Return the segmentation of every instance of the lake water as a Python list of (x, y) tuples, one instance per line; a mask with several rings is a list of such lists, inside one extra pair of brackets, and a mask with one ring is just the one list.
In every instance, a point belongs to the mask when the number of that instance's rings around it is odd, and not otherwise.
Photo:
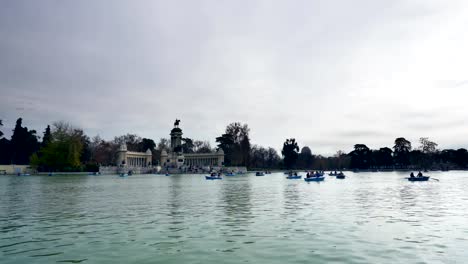
[(410, 183), (405, 178), (407, 173), (348, 173), (345, 181), (329, 177), (322, 183), (307, 183), (302, 180), (287, 180), (281, 172), (259, 177), (249, 174), (209, 182), (201, 175), (176, 175), (168, 177), (157, 175), (136, 175), (126, 178), (115, 176), (0, 176), (0, 263), (251, 263), (468, 263), (468, 172), (450, 172), (431, 172), (429, 175), (441, 181), (418, 182)]

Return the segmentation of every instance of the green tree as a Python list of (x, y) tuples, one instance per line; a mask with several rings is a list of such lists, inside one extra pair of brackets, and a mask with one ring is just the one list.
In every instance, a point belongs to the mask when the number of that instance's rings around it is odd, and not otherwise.
[(351, 168), (358, 169), (367, 169), (370, 167), (371, 159), (371, 150), (364, 144), (355, 144), (354, 146), (354, 150), (348, 154), (351, 156)]
[(226, 166), (234, 165), (232, 160), (233, 158), (233, 153), (236, 146), (234, 142), (233, 136), (230, 134), (224, 134), (220, 137), (216, 137), (216, 141), (218, 144), (217, 146), (223, 150), (225, 154), (225, 160), (224, 162)]
[(394, 148), (394, 154), (395, 164), (400, 167), (405, 167), (409, 165), (410, 163), (409, 154), (412, 148), (411, 146), (411, 142), (402, 137), (395, 139)]
[[(10, 141), (7, 139), (1, 136), (5, 135), (0, 131), (0, 164), (8, 164), (12, 161), (11, 160)], [(1, 119), (0, 121), (0, 126), (3, 126)]]
[(210, 153), (214, 151), (211, 146), (211, 145), (208, 141), (204, 141), (196, 140), (193, 142), (194, 146), (194, 152), (197, 153)]
[(193, 153), (194, 151), (194, 143), (192, 139), (188, 138), (182, 138), (182, 145), (181, 145), (183, 153)]
[(115, 165), (115, 159), (117, 150), (119, 146), (113, 142), (111, 141), (106, 141), (99, 137), (100, 136), (95, 136), (91, 141), (90, 145), (91, 151), (92, 161), (96, 163), (98, 165)]
[(146, 152), (148, 149), (153, 152), (155, 150), (156, 146), (155, 142), (151, 139), (145, 138), (143, 138), (139, 144), (139, 151), (142, 152)]
[(35, 130), (28, 130), (28, 128), (22, 126), (22, 118), (18, 118), (15, 126), (11, 140), (11, 162), (15, 164), (29, 164), (29, 157), (39, 149), (39, 145)]
[(432, 154), (436, 152), (438, 144), (434, 142), (429, 140), (430, 139), (426, 137), (422, 137), (419, 139), (420, 145), (419, 149), (424, 153), (427, 154)]
[(459, 149), (455, 151), (454, 163), (456, 163), (459, 167), (464, 169), (467, 167), (468, 163), (468, 152), (466, 149), (462, 148)]
[(235, 122), (230, 124), (226, 127), (225, 135), (226, 134), (230, 135), (233, 141), (233, 145), (231, 146), (229, 154), (226, 154), (226, 150), (223, 148), (225, 152), (225, 157), (229, 156), (228, 158), (232, 165), (241, 165), (248, 166), (250, 150), (251, 146), (250, 145), (250, 141), (249, 134), (250, 130), (247, 124), (242, 124), (239, 122)]
[[(423, 168), (427, 168), (431, 167), (434, 162), (434, 158), (437, 151), (437, 148), (438, 144), (434, 142), (429, 140), (430, 139), (426, 137), (422, 137), (419, 140), (420, 145), (419, 148), (420, 155), (418, 152), (412, 151), (411, 154), (411, 158), (414, 159), (410, 162), (413, 164), (416, 164)], [(416, 159), (417, 163), (412, 162)]]
[(43, 134), (42, 143), (41, 141), (41, 146), (44, 147), (49, 143), (51, 142), (52, 138), (50, 126), (51, 125), (47, 125), (47, 126)]
[(132, 134), (121, 135), (123, 136), (114, 137), (113, 143), (118, 145), (125, 144), (127, 145), (127, 149), (131, 151), (138, 151), (141, 143), (142, 142), (142, 138), (137, 135), (133, 134)]
[(161, 159), (161, 153), (163, 150), (168, 151), (170, 148), (170, 140), (166, 138), (161, 138), (157, 145), (157, 146), (153, 154), (152, 164), (159, 164)]
[(51, 135), (51, 141), (39, 151), (39, 157), (32, 156), (30, 160), (32, 166), (40, 166), (43, 170), (52, 171), (77, 171), (81, 170), (81, 159), (83, 148), (83, 139), (84, 135), (82, 130), (73, 127), (69, 124), (65, 122), (57, 122), (53, 124), (54, 127)]
[(379, 167), (391, 167), (393, 164), (393, 158), (392, 154), (393, 152), (390, 148), (386, 147), (382, 148), (380, 148), (377, 153), (376, 161), (376, 165)]
[(298, 153), (299, 151), (299, 147), (295, 139), (291, 138), (292, 139), (286, 139), (286, 140), (283, 145), (282, 152), (281, 152), (284, 158), (284, 164), (287, 170), (288, 169), (292, 169), (296, 163), (297, 160), (299, 155)]
[(267, 168), (279, 168), (279, 165), (281, 161), (281, 158), (278, 153), (274, 148), (268, 147), (267, 152)]

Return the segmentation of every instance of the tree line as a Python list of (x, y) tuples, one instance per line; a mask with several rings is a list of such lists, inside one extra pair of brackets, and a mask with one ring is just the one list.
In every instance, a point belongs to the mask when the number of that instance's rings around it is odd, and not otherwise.
[(446, 149), (440, 150), (437, 148), (438, 144), (430, 140), (426, 137), (421, 137), (417, 148), (413, 149), (410, 141), (402, 137), (395, 138), (393, 148), (385, 147), (372, 150), (364, 144), (358, 144), (354, 145), (354, 150), (349, 153), (350, 161), (350, 168), (363, 170), (370, 169), (440, 169), (444, 170), (453, 169), (466, 169), (468, 166), (468, 152), (465, 148), (453, 149)]
[[(184, 153), (208, 153), (222, 149), (225, 154), (225, 166), (245, 166), (251, 169), (307, 169), (324, 170), (357, 169), (361, 170), (374, 169), (443, 169), (468, 168), (468, 153), (465, 148), (437, 150), (438, 144), (426, 138), (420, 138), (418, 148), (413, 149), (410, 141), (402, 137), (396, 139), (392, 148), (384, 147), (373, 150), (363, 144), (355, 144), (353, 150), (349, 154), (339, 150), (335, 155), (327, 157), (319, 155), (314, 155), (308, 145), (300, 148), (297, 141), (293, 138), (286, 139), (282, 147), (280, 156), (275, 148), (256, 145), (250, 142), (250, 129), (247, 124), (236, 122), (228, 124), (223, 134), (216, 138), (217, 145), (214, 149), (208, 141), (195, 140), (190, 138), (183, 138), (181, 148)], [(0, 129), (0, 164), (28, 164), (40, 171), (96, 171), (101, 166), (115, 166), (117, 150), (121, 144), (125, 143), (129, 151), (144, 152), (149, 149), (152, 153), (152, 164), (159, 165), (162, 150), (170, 150), (170, 140), (162, 137), (157, 143), (150, 138), (142, 138), (134, 134), (128, 134), (115, 137), (111, 140), (105, 140), (98, 136), (91, 138), (85, 134), (83, 130), (64, 122), (56, 122), (45, 128), (41, 136), (37, 135), (37, 131), (31, 130), (24, 126), (22, 118), (18, 118), (10, 140), (6, 139)], [(0, 119), (0, 128), (4, 125)]]

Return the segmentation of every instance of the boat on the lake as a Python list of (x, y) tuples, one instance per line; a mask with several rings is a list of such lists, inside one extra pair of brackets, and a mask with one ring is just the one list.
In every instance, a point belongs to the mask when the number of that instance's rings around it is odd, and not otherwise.
[(346, 176), (342, 173), (338, 174), (336, 176), (337, 179), (345, 179)]
[(126, 177), (130, 175), (127, 173), (122, 173), (118, 176), (122, 177)]
[(303, 177), (300, 175), (290, 175), (285, 178), (289, 179), (300, 179)]
[(415, 177), (408, 177), (408, 181), (413, 181), (411, 182), (418, 181), (428, 181), (430, 178), (430, 176), (417, 176)]
[(307, 177), (303, 179), (307, 182), (315, 182), (324, 181), (325, 177), (322, 176), (316, 177), (313, 176), (308, 178)]
[(256, 172), (256, 176), (265, 176), (265, 173), (263, 172)]
[(221, 180), (222, 178), (223, 177), (217, 176), (205, 176), (206, 180)]
[(230, 173), (226, 173), (225, 176), (235, 176), (236, 174), (232, 172), (228, 172)]

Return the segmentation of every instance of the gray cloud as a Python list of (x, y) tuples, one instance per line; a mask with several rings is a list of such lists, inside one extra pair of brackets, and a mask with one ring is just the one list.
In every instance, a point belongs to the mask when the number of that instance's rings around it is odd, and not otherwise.
[[(19, 0), (3, 2), (0, 11), (0, 118), (10, 125), (21, 115), (28, 126), (42, 131), (45, 125), (56, 120), (68, 120), (92, 135), (99, 134), (106, 138), (129, 132), (156, 139), (166, 137), (174, 118), (181, 118), (186, 136), (213, 141), (231, 121), (247, 122), (251, 126), (253, 143), (280, 148), (285, 138), (294, 136), (302, 144), (308, 144), (315, 152), (332, 153), (337, 149), (349, 150), (357, 141), (378, 146), (391, 144), (395, 136), (403, 135), (414, 140), (423, 135), (436, 138), (440, 145), (466, 145), (460, 131), (468, 131), (468, 126), (460, 121), (465, 120), (468, 109), (464, 101), (468, 55), (465, 29), (468, 6), (465, 1), (338, 1), (137, 1), (60, 1), (48, 0), (35, 2)], [(443, 87), (457, 87), (448, 92)], [(439, 80), (452, 80), (444, 84)]]

